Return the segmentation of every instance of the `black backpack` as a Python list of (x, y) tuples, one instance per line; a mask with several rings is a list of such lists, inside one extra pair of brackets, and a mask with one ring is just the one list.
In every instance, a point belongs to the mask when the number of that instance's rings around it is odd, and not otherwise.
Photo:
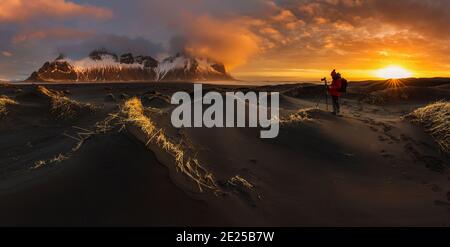
[(339, 92), (344, 93), (348, 92), (347, 91), (348, 81), (346, 79), (342, 78), (341, 81), (341, 89), (340, 87)]

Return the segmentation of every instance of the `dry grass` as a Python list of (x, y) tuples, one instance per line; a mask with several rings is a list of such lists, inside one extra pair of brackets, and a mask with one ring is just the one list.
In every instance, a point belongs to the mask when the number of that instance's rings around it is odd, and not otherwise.
[(51, 108), (50, 112), (58, 119), (69, 119), (73, 118), (77, 116), (83, 112), (87, 112), (90, 113), (96, 111), (97, 107), (91, 104), (87, 103), (81, 103), (70, 99), (60, 92), (48, 89), (42, 86), (38, 86), (37, 91), (41, 94), (49, 98), (51, 102)]
[(112, 114), (104, 120), (95, 124), (95, 128), (92, 130), (90, 130), (76, 126), (72, 127), (76, 130), (75, 134), (71, 135), (67, 133), (63, 133), (63, 135), (72, 139), (76, 142), (70, 151), (63, 154), (62, 153), (48, 160), (40, 160), (36, 161), (31, 169), (38, 169), (48, 165), (59, 163), (68, 159), (72, 157), (72, 155), (80, 149), (84, 143), (95, 135), (103, 134), (111, 130), (115, 127), (115, 124), (110, 123), (117, 119), (118, 115)]
[(227, 180), (226, 187), (224, 188), (227, 188), (229, 192), (233, 192), (236, 193), (236, 192), (242, 196), (244, 196), (242, 198), (253, 206), (256, 206), (255, 201), (256, 200), (262, 200), (263, 198), (261, 194), (257, 192), (255, 185), (254, 185), (240, 175), (237, 175)]
[(301, 123), (299, 122), (311, 121), (313, 120), (310, 116), (309, 112), (315, 110), (312, 108), (308, 108), (304, 109), (301, 109), (294, 113), (289, 115), (287, 118), (284, 118), (280, 120), (280, 124), (284, 125), (288, 124)]
[[(87, 140), (96, 135), (103, 134), (113, 130), (119, 128), (119, 132), (128, 125), (134, 126), (140, 129), (144, 134), (147, 140), (147, 145), (151, 143), (155, 145), (163, 151), (172, 157), (178, 171), (187, 176), (197, 184), (200, 191), (208, 190), (217, 193), (222, 192), (220, 188), (216, 183), (213, 176), (200, 162), (193, 154), (196, 149), (193, 146), (188, 140), (183, 140), (177, 142), (166, 134), (163, 128), (158, 127), (151, 117), (146, 115), (146, 110), (138, 98), (133, 98), (125, 102), (117, 114), (111, 114), (105, 119), (95, 124), (94, 129), (90, 130), (74, 126), (76, 133), (72, 135), (64, 133), (64, 135), (76, 141), (71, 151), (64, 154), (60, 154), (48, 160), (42, 160), (36, 161), (31, 169), (38, 169), (64, 161), (70, 158)], [(227, 184), (236, 188), (243, 188), (254, 192), (255, 186), (242, 177), (237, 175), (227, 180)]]
[(7, 109), (5, 108), (9, 105), (14, 105), (18, 104), (17, 102), (13, 100), (6, 96), (0, 95), (0, 117), (2, 117), (6, 115), (7, 113)]
[(434, 138), (442, 151), (446, 154), (450, 154), (450, 102), (445, 101), (441, 101), (426, 106), (418, 109), (406, 116), (411, 119), (415, 122), (417, 122), (424, 126), (427, 132), (431, 134)]
[(63, 135), (72, 139), (76, 142), (70, 151), (63, 154), (61, 153), (54, 157), (48, 160), (40, 160), (36, 161), (31, 169), (38, 169), (48, 165), (59, 163), (68, 159), (72, 157), (72, 155), (80, 149), (84, 143), (95, 135), (103, 134), (113, 129), (115, 125), (110, 122), (116, 120), (118, 116), (113, 113), (104, 120), (95, 124), (95, 128), (92, 130), (90, 130), (76, 126), (72, 127), (76, 130), (75, 134), (71, 135), (67, 133), (63, 133)]
[(30, 169), (39, 169), (45, 166), (59, 163), (63, 161), (68, 159), (69, 157), (65, 155), (61, 154), (58, 155), (48, 160), (40, 160), (35, 162), (33, 167)]
[(148, 139), (147, 144), (151, 143), (155, 144), (167, 153), (172, 156), (175, 162), (177, 170), (181, 172), (197, 183), (201, 192), (204, 188), (214, 190), (218, 189), (212, 174), (205, 169), (200, 163), (197, 158), (190, 156), (191, 152), (187, 146), (182, 144), (178, 144), (168, 136), (162, 128), (158, 128), (154, 121), (145, 114), (144, 108), (141, 102), (138, 98), (132, 98), (124, 103), (121, 113), (124, 117), (123, 121), (126, 123), (130, 123), (137, 127), (145, 134)]
[(250, 190), (253, 190), (254, 188), (254, 186), (252, 184), (242, 177), (238, 175), (235, 176), (229, 179), (228, 183), (234, 186), (241, 186)]

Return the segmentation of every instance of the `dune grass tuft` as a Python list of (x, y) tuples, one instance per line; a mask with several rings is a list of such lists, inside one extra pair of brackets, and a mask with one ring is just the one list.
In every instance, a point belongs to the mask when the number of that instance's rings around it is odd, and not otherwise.
[(43, 86), (38, 86), (37, 91), (43, 95), (49, 98), (51, 102), (51, 108), (50, 112), (58, 119), (70, 119), (75, 117), (83, 112), (93, 112), (98, 108), (92, 104), (86, 103), (81, 103), (74, 100), (68, 98), (61, 92), (56, 91), (48, 89)]
[(7, 113), (7, 109), (5, 108), (9, 105), (14, 105), (18, 104), (17, 102), (13, 100), (6, 96), (2, 95), (0, 95), (0, 117), (2, 117), (6, 115)]
[(65, 155), (61, 154), (59, 154), (48, 160), (39, 160), (35, 162), (33, 167), (31, 167), (32, 170), (39, 169), (45, 166), (59, 163), (68, 159), (69, 159), (69, 157)]
[(155, 122), (149, 117), (145, 115), (145, 111), (141, 101), (138, 98), (134, 97), (125, 102), (121, 110), (125, 123), (130, 123), (138, 127), (145, 134), (148, 139), (147, 144), (154, 143), (174, 158), (177, 170), (181, 172), (197, 183), (201, 192), (205, 188), (213, 190), (217, 190), (217, 186), (211, 173), (206, 170), (200, 163), (197, 158), (191, 156), (189, 148), (186, 145), (178, 144), (168, 136), (162, 128), (158, 128)]
[(284, 118), (280, 120), (280, 124), (291, 124), (303, 122), (308, 121), (312, 121), (312, 119), (310, 116), (309, 112), (315, 109), (311, 108), (307, 108), (305, 109), (301, 109), (296, 112), (291, 114), (286, 118)]
[(228, 183), (234, 186), (241, 186), (250, 190), (253, 190), (254, 188), (254, 186), (249, 182), (245, 179), (239, 175), (237, 175), (229, 179)]
[(409, 114), (407, 117), (411, 119), (415, 122), (417, 122), (424, 126), (427, 132), (431, 134), (434, 138), (442, 151), (446, 154), (450, 154), (450, 102), (445, 101), (441, 101), (426, 106), (418, 109)]

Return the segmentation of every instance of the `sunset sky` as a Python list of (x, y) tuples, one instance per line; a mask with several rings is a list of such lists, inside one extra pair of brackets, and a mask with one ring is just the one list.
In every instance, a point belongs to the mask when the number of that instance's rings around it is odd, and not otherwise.
[(371, 79), (380, 77), (380, 70), (385, 71), (387, 67), (401, 68), (416, 77), (450, 76), (450, 1), (446, 0), (233, 0), (86, 0), (0, 0), (0, 80), (13, 79), (24, 79), (46, 61), (53, 59), (61, 52), (75, 58), (85, 57), (92, 49), (103, 47), (118, 53), (125, 52), (148, 54), (160, 59), (182, 50), (201, 56), (208, 57), (224, 62), (235, 78), (247, 80), (315, 80), (328, 75), (334, 67), (350, 79)]

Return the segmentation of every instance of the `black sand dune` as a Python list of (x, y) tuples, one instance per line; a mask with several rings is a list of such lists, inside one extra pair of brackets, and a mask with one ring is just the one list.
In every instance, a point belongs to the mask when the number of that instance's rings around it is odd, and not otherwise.
[[(281, 91), (280, 103), (282, 120), (279, 138), (267, 140), (259, 139), (259, 129), (236, 128), (226, 129), (174, 129), (170, 124), (170, 111), (172, 107), (168, 102), (172, 93), (181, 90), (192, 92), (192, 85), (171, 83), (44, 85), (59, 95), (78, 103), (94, 105), (96, 110), (65, 119), (55, 118), (51, 111), (52, 101), (36, 92), (36, 85), (12, 85), (0, 88), (0, 94), (15, 100), (19, 104), (7, 106), (8, 114), (0, 119), (0, 225), (19, 226), (33, 225), (42, 226), (142, 225), (153, 226), (230, 226), (448, 226), (450, 222), (450, 186), (449, 157), (440, 150), (435, 140), (422, 126), (402, 117), (416, 109), (438, 100), (449, 100), (448, 79), (420, 80), (403, 80), (404, 86), (394, 89), (388, 87), (386, 82), (365, 82), (351, 84), (349, 93), (343, 101), (343, 117), (336, 117), (326, 112), (321, 86), (308, 85), (284, 85), (265, 87), (238, 87), (239, 91), (258, 90)], [(111, 120), (109, 128), (99, 131), (98, 123), (123, 109), (123, 103), (136, 96), (145, 108), (144, 116), (152, 121), (158, 129), (162, 129), (167, 140), (184, 143), (183, 151), (185, 156), (197, 159), (202, 167), (194, 178), (205, 178), (210, 172), (213, 176), (213, 189), (204, 188), (201, 193), (198, 184), (185, 173), (176, 168), (176, 161), (157, 142), (144, 145), (148, 138), (140, 128), (130, 122), (124, 123), (119, 117)], [(205, 85), (205, 90), (232, 91), (232, 86)], [(78, 148), (76, 138), (86, 138)]]
[[(45, 180), (32, 181), (17, 192), (8, 193), (2, 197), (2, 201), (0, 217), (3, 225), (33, 225), (58, 226), (73, 225), (77, 226), (88, 225), (130, 225), (159, 226), (190, 225), (193, 221), (197, 224), (208, 224), (210, 215), (216, 214), (204, 202), (192, 199), (172, 183), (166, 169), (157, 161), (152, 153), (147, 151), (144, 145), (129, 136), (115, 133), (96, 138), (89, 142), (75, 155), (68, 161), (57, 164), (64, 167), (47, 174)], [(214, 221), (218, 224), (226, 224), (227, 220), (219, 216)]]

